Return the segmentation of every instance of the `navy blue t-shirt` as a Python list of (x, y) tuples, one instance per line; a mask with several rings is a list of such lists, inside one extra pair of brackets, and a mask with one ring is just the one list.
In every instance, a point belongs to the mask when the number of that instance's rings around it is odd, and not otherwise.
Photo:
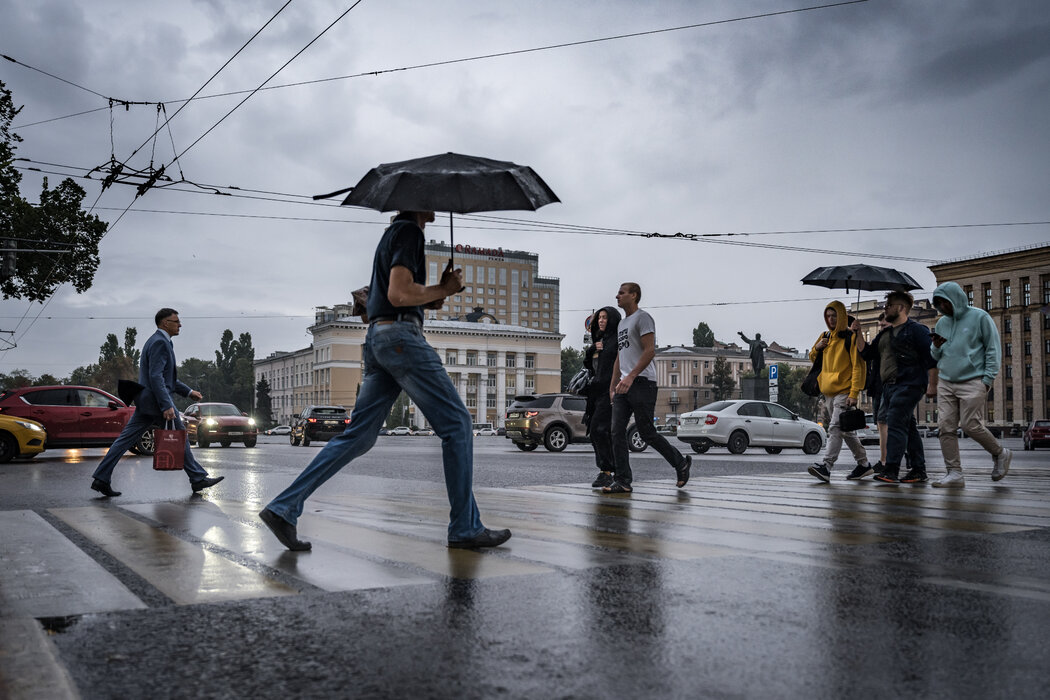
[(425, 239), (423, 232), (414, 221), (406, 219), (396, 219), (385, 231), (376, 249), (367, 305), (367, 312), (370, 319), (402, 313), (415, 313), (422, 322), (423, 311), (421, 306), (396, 307), (388, 300), (387, 293), (389, 288), (391, 267), (401, 265), (412, 272), (414, 282), (426, 285)]

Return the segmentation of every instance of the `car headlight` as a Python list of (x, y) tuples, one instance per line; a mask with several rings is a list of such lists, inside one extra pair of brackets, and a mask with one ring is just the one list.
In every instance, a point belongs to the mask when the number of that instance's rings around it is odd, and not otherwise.
[(214, 418), (208, 418), (204, 420), (204, 424), (209, 427), (214, 427), (218, 425), (218, 421)]
[(251, 426), (255, 426), (256, 424), (255, 420), (253, 418), (249, 418), (248, 420), (248, 424)]
[(25, 422), (21, 421), (15, 421), (18, 425), (29, 430), (36, 431), (42, 431), (43, 429), (38, 425), (34, 423)]

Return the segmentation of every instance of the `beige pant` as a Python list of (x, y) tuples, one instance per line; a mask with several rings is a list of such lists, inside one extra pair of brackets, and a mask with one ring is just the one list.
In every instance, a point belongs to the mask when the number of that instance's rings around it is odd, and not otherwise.
[(962, 382), (950, 382), (942, 379), (938, 382), (937, 398), (939, 438), (946, 469), (951, 470), (961, 470), (961, 459), (956, 431), (960, 426), (965, 433), (979, 444), (994, 457), (1000, 454), (1003, 448), (983, 424), (987, 392), (987, 388), (981, 377)]
[(830, 418), (828, 424), (828, 440), (825, 455), (823, 460), (829, 471), (838, 459), (843, 441), (848, 445), (858, 465), (868, 465), (867, 452), (854, 432), (843, 432), (839, 423), (841, 414), (847, 407), (848, 393), (839, 395), (825, 395), (826, 404), (830, 409)]

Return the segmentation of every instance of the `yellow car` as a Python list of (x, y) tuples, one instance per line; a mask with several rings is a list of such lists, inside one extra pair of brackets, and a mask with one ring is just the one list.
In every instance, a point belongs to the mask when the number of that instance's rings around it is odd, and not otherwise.
[(30, 457), (44, 451), (47, 437), (44, 427), (38, 422), (28, 419), (0, 414), (0, 463), (6, 463), (19, 456)]

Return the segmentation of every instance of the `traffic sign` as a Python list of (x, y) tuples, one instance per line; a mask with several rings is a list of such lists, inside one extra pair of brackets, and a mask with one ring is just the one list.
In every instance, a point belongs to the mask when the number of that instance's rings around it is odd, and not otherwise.
[(768, 377), (772, 384), (777, 383), (778, 379), (778, 365), (769, 365), (768, 372)]
[(775, 386), (770, 389), (769, 394), (769, 401), (774, 402), (778, 402), (778, 393)]

